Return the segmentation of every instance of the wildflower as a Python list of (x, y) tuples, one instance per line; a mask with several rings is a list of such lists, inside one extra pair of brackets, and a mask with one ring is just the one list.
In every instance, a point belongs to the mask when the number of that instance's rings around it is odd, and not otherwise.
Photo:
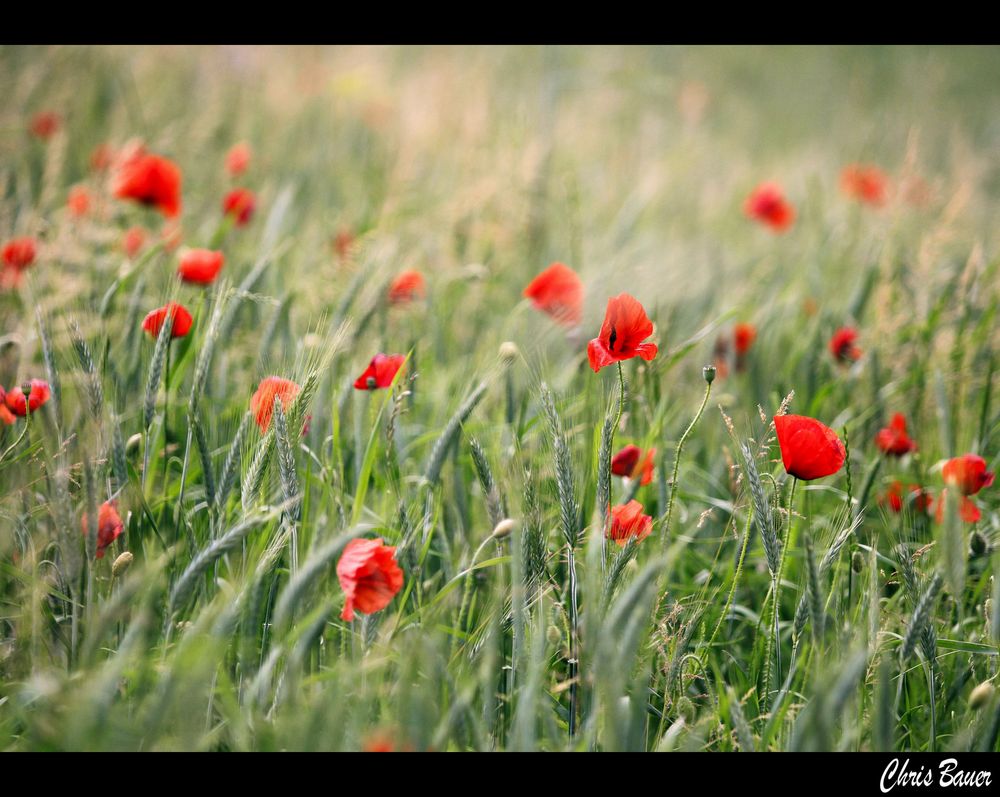
[(53, 111), (43, 111), (35, 114), (32, 118), (30, 126), (30, 130), (33, 135), (43, 140), (47, 140), (53, 136), (58, 130), (61, 124), (61, 117)]
[(524, 290), (523, 295), (531, 300), (535, 307), (549, 315), (560, 323), (572, 326), (578, 324), (582, 317), (583, 295), (583, 285), (577, 274), (567, 266), (559, 262), (554, 262), (537, 276), (532, 281)]
[(300, 386), (291, 380), (275, 376), (270, 376), (263, 379), (259, 384), (258, 388), (251, 398), (250, 405), (251, 411), (255, 413), (255, 419), (263, 434), (268, 431), (274, 409), (274, 401), (276, 396), (280, 397), (283, 410), (287, 412), (292, 402), (300, 391)]
[(982, 488), (991, 486), (994, 481), (995, 473), (986, 471), (986, 461), (981, 457), (970, 453), (948, 460), (943, 467), (942, 476), (947, 485), (957, 488), (962, 495), (967, 496), (977, 494)]
[[(97, 548), (95, 558), (100, 559), (104, 557), (105, 551), (124, 531), (124, 524), (117, 511), (117, 501), (106, 501), (99, 507), (98, 518)], [(81, 525), (84, 536), (89, 534), (87, 514), (83, 514)]]
[(21, 272), (33, 264), (37, 255), (37, 241), (33, 238), (28, 236), (9, 240), (0, 251), (2, 255), (4, 269), (11, 269), (17, 272)]
[(110, 168), (114, 160), (115, 154), (111, 146), (106, 143), (101, 143), (94, 148), (91, 154), (90, 161), (91, 169), (96, 172), (104, 172)]
[(889, 425), (877, 432), (875, 439), (877, 446), (887, 455), (899, 457), (917, 449), (917, 443), (908, 437), (905, 418), (902, 413), (895, 413)]
[(71, 188), (68, 194), (67, 201), (67, 206), (71, 214), (78, 218), (86, 215), (90, 208), (91, 202), (91, 197), (89, 192), (85, 186), (77, 185)]
[(388, 296), (390, 304), (398, 304), (408, 302), (425, 296), (425, 284), (423, 275), (417, 270), (405, 270), (396, 276), (389, 287)]
[(252, 156), (252, 151), (248, 143), (244, 142), (239, 142), (232, 147), (228, 152), (225, 160), (226, 168), (230, 175), (234, 177), (242, 175), (248, 167)]
[[(967, 523), (974, 523), (980, 520), (981, 516), (981, 512), (975, 502), (965, 495), (959, 494), (960, 499), (959, 508), (959, 516), (961, 520)], [(928, 510), (934, 512), (934, 518), (937, 523), (943, 523), (946, 510), (946, 505), (950, 499), (947, 497), (953, 492), (945, 488), (936, 501), (932, 498), (929, 505)]]
[(588, 343), (588, 356), (591, 367), (596, 372), (606, 366), (638, 356), (648, 361), (653, 359), (659, 350), (656, 344), (641, 342), (653, 333), (653, 325), (647, 316), (641, 304), (633, 297), (626, 293), (609, 299), (604, 320), (598, 337)]
[(166, 158), (144, 152), (140, 151), (129, 154), (122, 158), (112, 182), (111, 190), (114, 196), (121, 199), (129, 199), (149, 207), (154, 207), (165, 217), (172, 218), (177, 216), (181, 209), (181, 172), (175, 163)]
[(248, 189), (242, 188), (236, 188), (229, 192), (223, 200), (223, 211), (225, 215), (233, 217), (236, 226), (244, 226), (252, 219), (256, 204), (256, 199), (254, 193)]
[(181, 255), (177, 272), (183, 281), (191, 283), (204, 285), (211, 284), (215, 280), (223, 266), (225, 258), (221, 251), (202, 249), (189, 249)]
[(829, 348), (835, 359), (841, 362), (851, 362), (856, 361), (861, 357), (862, 351), (856, 346), (856, 341), (858, 337), (858, 331), (852, 327), (841, 327), (830, 337)]
[(396, 547), (384, 545), (380, 537), (373, 540), (355, 539), (348, 543), (336, 567), (337, 576), (347, 599), (340, 618), (347, 621), (353, 620), (355, 610), (370, 614), (384, 609), (403, 586), (404, 575), (395, 559)]
[(776, 232), (782, 232), (791, 226), (795, 218), (795, 210), (785, 199), (781, 188), (773, 183), (763, 183), (756, 188), (747, 199), (744, 206), (745, 215), (771, 228)]
[(734, 326), (733, 333), (734, 349), (738, 357), (745, 355), (750, 349), (757, 336), (757, 331), (755, 325), (748, 323), (739, 323)]
[(780, 415), (773, 418), (784, 467), (787, 473), (801, 480), (809, 481), (827, 476), (837, 472), (843, 466), (846, 456), (845, 446), (834, 431), (817, 420), (809, 417), (796, 415)]
[(166, 305), (150, 312), (145, 318), (142, 325), (143, 329), (151, 335), (154, 339), (158, 337), (161, 329), (168, 315), (172, 318), (171, 338), (180, 338), (186, 336), (190, 330), (193, 320), (189, 311), (179, 303), (171, 302)]
[(47, 402), (51, 396), (50, 386), (46, 381), (38, 379), (32, 379), (28, 385), (28, 397), (25, 396), (24, 388), (17, 386), (6, 392), (4, 399), (7, 409), (15, 415), (24, 418), (29, 412), (33, 413)]
[(879, 207), (885, 203), (887, 196), (887, 177), (881, 170), (873, 166), (855, 164), (847, 167), (843, 171), (841, 177), (841, 187), (846, 194), (862, 202)]
[(643, 486), (650, 483), (652, 479), (654, 467), (655, 448), (649, 449), (643, 458), (641, 449), (637, 446), (629, 444), (613, 456), (611, 463), (611, 473), (616, 476), (627, 477), (632, 479), (641, 478), (640, 485)]
[[(902, 512), (905, 500), (902, 481), (894, 480), (886, 491), (879, 499), (879, 505), (888, 505), (891, 510), (896, 513)], [(914, 511), (923, 512), (928, 511), (933, 502), (932, 496), (916, 484), (910, 484), (907, 489), (912, 498), (912, 503)]]
[(135, 226), (126, 231), (123, 237), (122, 246), (126, 254), (130, 258), (134, 258), (144, 246), (146, 239), (146, 231), (141, 227)]
[(642, 505), (634, 499), (623, 505), (618, 505), (611, 508), (612, 521), (608, 533), (608, 538), (616, 542), (620, 547), (624, 547), (628, 540), (634, 538), (638, 543), (652, 532), (652, 517), (644, 514)]
[(389, 355), (378, 353), (373, 358), (367, 368), (357, 379), (354, 383), (355, 389), (364, 390), (373, 390), (381, 388), (388, 388), (405, 361), (407, 356), (401, 354)]

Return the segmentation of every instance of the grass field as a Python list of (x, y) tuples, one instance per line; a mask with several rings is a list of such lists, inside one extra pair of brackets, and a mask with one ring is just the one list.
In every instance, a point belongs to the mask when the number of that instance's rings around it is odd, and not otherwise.
[[(0, 565), (0, 750), (984, 750), (999, 751), (1000, 524), (998, 367), (1000, 284), (1000, 51), (995, 48), (245, 47), (5, 47), (0, 55), (0, 246), (6, 246), (0, 289)], [(648, 338), (659, 350), (592, 370), (587, 342), (600, 337), (609, 299), (625, 292), (640, 302), (655, 331), (624, 343), (622, 315), (605, 341), (614, 356)], [(583, 301), (533, 302), (524, 289), (555, 261), (579, 275)], [(773, 417), (785, 413), (820, 420), (837, 438), (777, 440)], [(190, 260), (200, 248), (224, 255), (221, 272)], [(155, 323), (143, 319), (170, 301), (189, 311)], [(841, 328), (857, 331), (836, 357), (829, 342)], [(396, 362), (365, 373), (377, 353), (406, 357)]]

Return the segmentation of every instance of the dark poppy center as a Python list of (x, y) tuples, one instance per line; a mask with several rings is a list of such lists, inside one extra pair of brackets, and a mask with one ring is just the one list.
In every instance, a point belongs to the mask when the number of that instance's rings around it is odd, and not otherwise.
[(613, 325), (609, 337), (609, 350), (614, 351), (617, 338), (617, 333), (616, 329)]

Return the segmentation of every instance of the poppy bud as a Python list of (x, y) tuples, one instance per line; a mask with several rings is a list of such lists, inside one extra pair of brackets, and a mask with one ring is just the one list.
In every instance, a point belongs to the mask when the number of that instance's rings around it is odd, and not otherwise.
[(515, 526), (515, 521), (510, 518), (505, 518), (497, 524), (492, 533), (492, 537), (499, 540), (505, 538), (511, 534)]
[(714, 365), (708, 365), (703, 367), (703, 376), (708, 385), (712, 384), (716, 377), (717, 370)]
[(990, 703), (994, 696), (996, 691), (994, 686), (991, 682), (987, 681), (975, 687), (970, 694), (968, 703), (971, 709), (976, 710), (983, 708)]
[(126, 443), (125, 448), (126, 455), (132, 455), (138, 451), (142, 442), (142, 433), (136, 433), (131, 436)]
[(855, 551), (852, 555), (851, 561), (852, 569), (855, 573), (860, 574), (863, 572), (864, 566), (864, 557), (860, 551)]
[(506, 364), (512, 364), (520, 354), (519, 349), (515, 343), (510, 341), (504, 341), (499, 348), (499, 358)]
[(112, 566), (112, 577), (115, 578), (124, 575), (134, 560), (134, 555), (127, 551), (119, 555), (115, 560)]
[(550, 645), (555, 646), (559, 645), (562, 639), (562, 634), (559, 628), (555, 624), (548, 626), (547, 633), (547, 640)]

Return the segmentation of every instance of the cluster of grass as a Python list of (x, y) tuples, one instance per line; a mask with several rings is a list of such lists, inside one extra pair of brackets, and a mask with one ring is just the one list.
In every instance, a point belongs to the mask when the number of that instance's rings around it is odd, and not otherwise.
[[(893, 479), (941, 490), (940, 460), (974, 451), (998, 469), (1000, 414), (995, 398), (998, 301), (1000, 58), (994, 49), (358, 48), (6, 48), (0, 51), (0, 240), (30, 233), (43, 247), (20, 288), (0, 294), (0, 385), (47, 378), (53, 397), (39, 412), (0, 433), (0, 749), (867, 750), (998, 750), (1000, 699), (983, 683), (996, 678), (1000, 635), (997, 489), (982, 490), (977, 524), (881, 506), (876, 499)], [(88, 165), (95, 145), (138, 137), (183, 168), (183, 243), (224, 249), (227, 265), (211, 287), (180, 284), (155, 212), (112, 199)], [(335, 565), (346, 544), (359, 535), (395, 544), (405, 586), (385, 610), (345, 623)], [(850, 447), (845, 470), (791, 492), (770, 421), (782, 405), (837, 429)], [(592, 373), (585, 354), (612, 294), (635, 295), (656, 323), (657, 359), (624, 363), (624, 397), (614, 367)], [(584, 322), (569, 333), (520, 297), (527, 281), (554, 260), (570, 263), (586, 283)], [(239, 182), (258, 193), (258, 211), (247, 228), (229, 228), (222, 220), (226, 150), (239, 139), (251, 142), (254, 160)], [(763, 179), (781, 182), (798, 215), (792, 230), (777, 236), (742, 215), (744, 197)], [(840, 168), (856, 160), (880, 164), (896, 189), (886, 207), (866, 207), (840, 193)], [(605, 541), (602, 507), (632, 497), (655, 519), (652, 536), (621, 548)], [(272, 373), (302, 385), (298, 398), (264, 435), (248, 414), (250, 395)], [(736, 320), (759, 329), (745, 367), (707, 385), (701, 370)], [(143, 315), (168, 300), (182, 301), (195, 315), (191, 334), (168, 345), (142, 333)], [(652, 483), (607, 482), (608, 457), (625, 442), (658, 449)], [(127, 529), (98, 560), (80, 518), (114, 496)], [(378, 351), (408, 354), (406, 370), (391, 390), (355, 391), (351, 383)], [(903, 460), (885, 459), (872, 440), (894, 411), (904, 412), (919, 449)], [(390, 307), (385, 286), (404, 267), (427, 276), (427, 300)], [(825, 342), (844, 323), (857, 326), (864, 357), (850, 367), (833, 362)], [(153, 245), (134, 261), (121, 254), (121, 234), (135, 223), (150, 228)], [(62, 128), (44, 143), (26, 132), (33, 112), (58, 110)], [(67, 190), (84, 182), (99, 200), (82, 219), (66, 211)], [(347, 254), (330, 244), (345, 229), (356, 237)], [(902, 187), (920, 179), (922, 202), (907, 202)], [(122, 551), (135, 557), (128, 569), (111, 570)]]

